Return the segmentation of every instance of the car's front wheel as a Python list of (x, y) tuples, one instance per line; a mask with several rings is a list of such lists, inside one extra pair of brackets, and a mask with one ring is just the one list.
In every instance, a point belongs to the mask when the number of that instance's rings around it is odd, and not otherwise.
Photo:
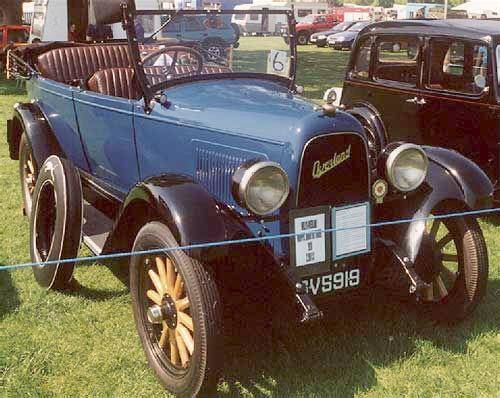
[[(221, 304), (217, 287), (212, 277), (203, 264), (192, 258), (182, 251), (177, 250), (159, 254), (143, 254), (131, 257), (130, 268), (130, 284), (135, 322), (148, 362), (163, 385), (174, 394), (185, 397), (202, 396), (214, 396), (219, 376), (222, 354), (221, 346), (222, 326)], [(148, 251), (161, 248), (177, 248), (178, 244), (167, 226), (158, 222), (152, 222), (145, 225), (139, 232), (135, 240), (133, 251)]]
[(457, 217), (441, 220), (435, 219), (427, 222), (421, 251), (416, 263), (417, 272), (429, 286), (423, 293), (423, 308), (434, 318), (440, 321), (451, 322), (460, 321), (472, 312), (485, 294), (488, 276), (488, 260), (487, 249), (480, 226), (474, 218)]

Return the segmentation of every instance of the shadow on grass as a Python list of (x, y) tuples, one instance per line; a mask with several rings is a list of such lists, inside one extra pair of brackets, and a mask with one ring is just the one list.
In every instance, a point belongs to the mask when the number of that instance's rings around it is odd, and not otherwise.
[(18, 290), (14, 287), (10, 272), (8, 271), (0, 271), (0, 320), (2, 320), (5, 316), (14, 311), (19, 307), (20, 303), (17, 291)]
[(76, 297), (83, 298), (99, 302), (125, 296), (129, 294), (129, 290), (124, 288), (124, 289), (119, 290), (97, 289), (93, 289), (82, 285), (75, 279), (73, 279), (67, 289), (63, 290), (65, 294)]
[[(500, 319), (500, 280), (492, 280), (487, 295), (474, 314), (462, 323), (454, 326), (438, 324), (418, 315), (414, 305), (399, 303), (379, 292), (369, 294), (365, 297), (347, 298), (330, 305), (326, 311), (324, 320), (315, 324), (288, 328), (285, 338), (282, 333), (272, 333), (270, 306), (250, 301), (242, 306), (239, 302), (226, 325), (226, 358), (225, 381), (221, 397), (238, 397), (244, 391), (254, 397), (301, 395), (351, 397), (378, 384), (374, 367), (388, 365), (416, 353), (417, 340), (428, 340), (436, 347), (455, 353), (467, 353), (467, 344), (483, 333), (497, 330)], [(281, 313), (281, 307), (274, 310)]]

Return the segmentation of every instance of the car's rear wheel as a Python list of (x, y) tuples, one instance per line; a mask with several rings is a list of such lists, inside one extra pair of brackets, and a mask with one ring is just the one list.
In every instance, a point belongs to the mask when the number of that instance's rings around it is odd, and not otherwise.
[(302, 31), (297, 34), (297, 43), (300, 45), (307, 45), (309, 41), (310, 34), (308, 32)]
[[(167, 253), (132, 256), (130, 264), (130, 284), (135, 322), (148, 362), (163, 385), (174, 394), (185, 397), (202, 396), (214, 396), (219, 376), (222, 357), (221, 345), (222, 325), (221, 304), (217, 287), (212, 277), (203, 264), (181, 251), (171, 251)], [(158, 222), (152, 222), (147, 224), (138, 232), (132, 251), (145, 251), (163, 248), (176, 248), (178, 244), (167, 226)]]
[(441, 321), (452, 322), (460, 321), (474, 310), (486, 292), (488, 273), (488, 260), (487, 249), (481, 229), (475, 219), (462, 217), (440, 220), (427, 221), (422, 248), (416, 263), (417, 271), (422, 279), (430, 285), (423, 293), (423, 308), (434, 318)]
[(25, 215), (29, 217), (31, 213), (33, 195), (35, 188), (38, 171), (37, 165), (33, 155), (33, 152), (30, 144), (25, 134), (22, 134), (19, 145), (19, 170), (21, 182), (21, 187), (23, 202), (23, 210)]
[[(33, 195), (33, 206), (30, 219), (30, 252), (32, 261), (38, 263), (63, 260), (76, 258), (81, 240), (83, 215), (81, 182), (78, 173), (68, 160), (52, 155), (42, 164)], [(33, 266), (34, 276), (39, 285), (47, 289), (64, 289), (72, 279), (74, 262), (67, 263), (57, 263), (50, 265), (41, 265)]]

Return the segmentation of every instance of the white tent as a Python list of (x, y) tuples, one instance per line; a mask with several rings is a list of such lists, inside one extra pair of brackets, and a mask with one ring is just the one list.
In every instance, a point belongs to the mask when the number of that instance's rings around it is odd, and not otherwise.
[(500, 17), (500, 1), (496, 0), (472, 0), (460, 5), (453, 8), (455, 10), (462, 10), (467, 12), (471, 16), (479, 16), (484, 14), (488, 17)]

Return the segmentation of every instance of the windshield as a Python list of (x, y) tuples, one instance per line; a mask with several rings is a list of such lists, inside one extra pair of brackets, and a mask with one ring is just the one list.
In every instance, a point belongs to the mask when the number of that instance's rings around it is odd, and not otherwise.
[(301, 19), (297, 22), (302, 23), (309, 24), (314, 22), (315, 18), (316, 15), (312, 14), (310, 14), (302, 18), (299, 18)]
[(205, 75), (254, 73), (273, 75), (288, 78), (292, 70), (291, 48), (282, 35), (289, 23), (287, 11), (276, 11), (272, 13), (245, 10), (241, 12), (223, 12), (219, 13), (204, 11), (181, 12), (171, 16), (165, 12), (141, 14), (138, 10), (134, 22), (141, 60), (141, 65), (149, 85), (153, 86), (178, 79)]
[(8, 40), (7, 38), (8, 43), (24, 43), (28, 41), (28, 36), (29, 36), (27, 31), (23, 29), (17, 29), (13, 30), (11, 29), (9, 30), (8, 31)]
[(359, 22), (355, 24), (349, 29), (347, 30), (351, 31), (358, 32), (360, 31), (370, 23), (368, 22)]
[(345, 30), (353, 23), (351, 22), (343, 22), (330, 29), (333, 31), (334, 31), (340, 32)]

